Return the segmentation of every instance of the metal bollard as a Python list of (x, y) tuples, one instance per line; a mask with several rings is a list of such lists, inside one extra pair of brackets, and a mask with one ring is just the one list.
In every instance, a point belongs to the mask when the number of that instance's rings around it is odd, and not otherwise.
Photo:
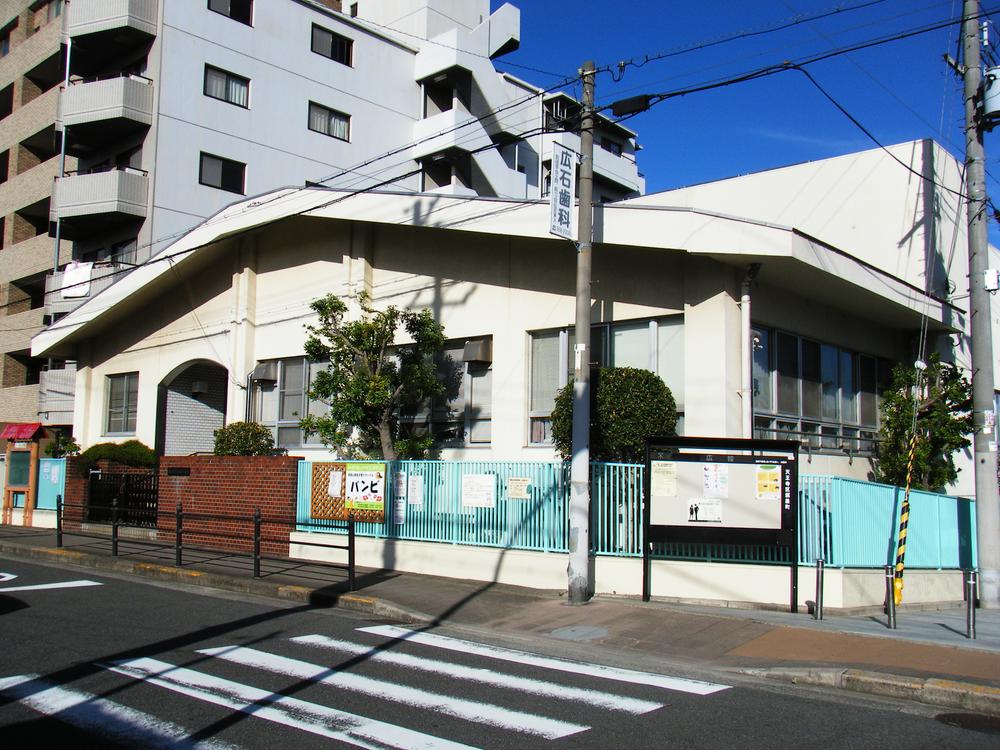
[(886, 611), (888, 619), (888, 629), (896, 629), (896, 614), (894, 592), (894, 577), (893, 566), (887, 564), (885, 567), (886, 593)]
[(119, 553), (118, 505), (118, 499), (116, 498), (112, 500), (112, 556), (117, 557)]
[(261, 517), (259, 508), (255, 508), (253, 518), (254, 527), (253, 538), (253, 575), (256, 579), (260, 577), (260, 558), (261, 536)]
[(356, 591), (355, 580), (355, 525), (353, 513), (349, 516), (348, 523), (348, 575), (349, 591)]
[(182, 546), (183, 526), (182, 503), (178, 502), (175, 511), (175, 565), (179, 568), (182, 564)]
[(978, 580), (977, 572), (974, 570), (967, 571), (966, 586), (967, 610), (967, 638), (972, 639), (976, 639), (976, 603)]
[(56, 499), (56, 547), (60, 549), (63, 545), (62, 509), (62, 498), (61, 494), (57, 494)]
[(816, 558), (816, 586), (815, 617), (816, 620), (823, 620), (823, 602), (824, 580), (824, 562), (823, 558)]

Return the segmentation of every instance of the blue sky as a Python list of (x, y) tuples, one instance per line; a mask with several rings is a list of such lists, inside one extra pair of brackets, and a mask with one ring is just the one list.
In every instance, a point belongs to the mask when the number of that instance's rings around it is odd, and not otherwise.
[[(521, 10), (521, 49), (498, 60), (497, 66), (543, 87), (557, 83), (559, 78), (506, 64), (511, 63), (571, 76), (586, 58), (600, 66), (676, 50), (736, 34), (770, 27), (841, 8), (834, 16), (628, 68), (617, 83), (608, 72), (597, 76), (598, 105), (641, 93), (667, 92), (932, 24), (960, 17), (961, 0), (720, 0), (710, 3), (675, 0), (634, 0), (627, 2), (512, 0)], [(766, 78), (668, 100), (629, 121), (644, 148), (638, 159), (650, 192), (876, 147), (875, 143), (837, 109), (800, 72), (788, 71)], [(926, 137), (935, 139), (960, 158), (964, 151), (961, 81), (941, 60), (944, 53), (956, 54), (960, 31), (957, 22), (945, 28), (812, 64), (807, 69), (836, 100), (885, 145)], [(1000, 179), (1000, 132), (986, 135), (987, 170)], [(983, 0), (983, 10), (995, 10), (1000, 25), (1000, 0)], [(987, 178), (990, 195), (1000, 196), (1000, 180)]]

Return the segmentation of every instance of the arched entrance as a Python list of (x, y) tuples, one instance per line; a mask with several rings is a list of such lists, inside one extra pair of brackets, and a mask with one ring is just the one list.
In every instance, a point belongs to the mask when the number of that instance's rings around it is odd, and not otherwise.
[(212, 452), (214, 443), (213, 431), (225, 425), (228, 383), (228, 373), (225, 368), (215, 363), (203, 360), (199, 360), (186, 363), (177, 368), (161, 382), (158, 393), (157, 414), (156, 450), (159, 455), (187, 455), (199, 452)]

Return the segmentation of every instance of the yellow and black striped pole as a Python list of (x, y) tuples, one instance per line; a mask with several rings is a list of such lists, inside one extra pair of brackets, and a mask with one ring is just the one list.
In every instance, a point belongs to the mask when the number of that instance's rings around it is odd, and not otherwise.
[(893, 582), (893, 593), (895, 605), (900, 605), (902, 601), (903, 589), (903, 579), (909, 512), (909, 497), (912, 480), (912, 475), (917, 439), (917, 434), (915, 428), (911, 435), (908, 459), (906, 483), (903, 502), (901, 507), (895, 568)]

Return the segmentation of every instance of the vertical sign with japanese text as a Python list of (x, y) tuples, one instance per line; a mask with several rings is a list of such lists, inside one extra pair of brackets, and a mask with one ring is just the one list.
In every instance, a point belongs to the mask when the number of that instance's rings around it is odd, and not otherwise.
[(571, 240), (575, 240), (576, 228), (573, 216), (573, 208), (576, 189), (576, 171), (577, 157), (576, 153), (557, 142), (552, 143), (552, 153), (550, 195), (550, 233)]

